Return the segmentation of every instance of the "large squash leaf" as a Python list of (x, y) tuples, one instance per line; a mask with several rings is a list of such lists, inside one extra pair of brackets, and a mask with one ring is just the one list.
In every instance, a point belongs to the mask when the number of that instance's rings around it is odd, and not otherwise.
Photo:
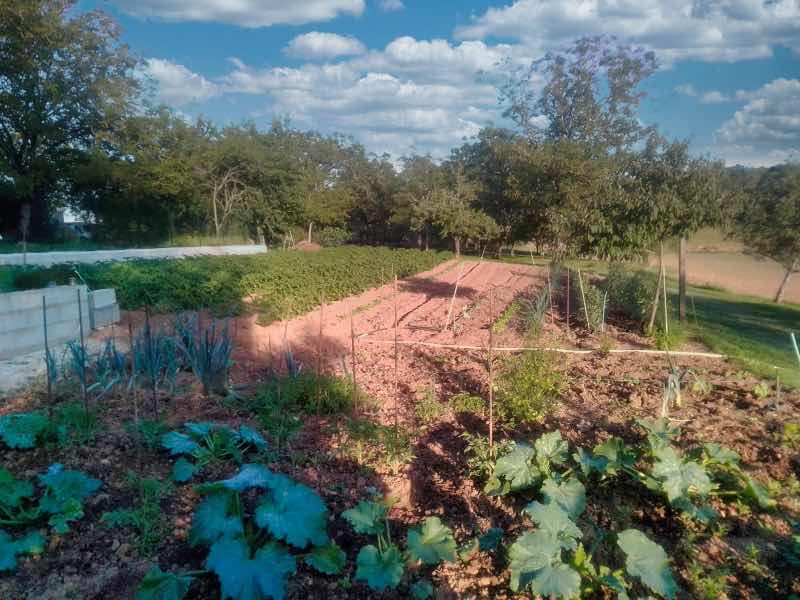
[(549, 473), (552, 464), (562, 465), (568, 460), (568, 444), (562, 437), (560, 431), (557, 430), (543, 435), (536, 440), (534, 444), (536, 452), (536, 459), (539, 469), (544, 473)]
[(45, 539), (39, 532), (32, 532), (22, 538), (15, 540), (4, 530), (0, 529), (0, 572), (7, 571), (12, 571), (16, 568), (17, 562), (17, 556), (25, 554), (30, 555), (41, 554), (44, 549)]
[(315, 547), (305, 558), (306, 563), (322, 573), (328, 575), (334, 575), (339, 574), (344, 567), (347, 559), (343, 550), (334, 542), (330, 542), (328, 545)]
[(316, 546), (324, 545), (328, 542), (327, 525), (328, 512), (325, 503), (315, 491), (306, 486), (295, 482), (283, 475), (274, 475), (269, 485), (271, 493), (257, 507), (255, 517), (258, 525), (268, 530), (273, 536), (301, 549), (310, 543)]
[(162, 446), (170, 451), (170, 455), (188, 455), (192, 456), (201, 451), (201, 446), (188, 435), (178, 432), (173, 431), (163, 435), (161, 439)]
[(456, 562), (456, 543), (451, 529), (443, 524), (438, 517), (427, 517), (421, 528), (410, 529), (408, 533), (407, 546), (410, 559), (414, 562), (421, 562), (428, 565), (435, 565), (443, 561)]
[(241, 517), (230, 512), (230, 508), (232, 500), (229, 493), (222, 492), (207, 497), (195, 511), (190, 534), (190, 541), (191, 545), (204, 544), (212, 544), (222, 537), (232, 537), (243, 533), (243, 526)]
[(576, 479), (572, 479), (558, 483), (552, 479), (546, 479), (541, 490), (546, 502), (556, 504), (565, 511), (572, 519), (576, 518), (582, 514), (586, 507), (586, 490), (583, 484)]
[(188, 481), (202, 469), (198, 465), (189, 461), (185, 457), (180, 457), (175, 463), (172, 470), (172, 479), (178, 483), (184, 483)]
[(49, 522), (58, 533), (65, 533), (69, 530), (68, 522), (77, 520), (83, 517), (83, 511), (82, 504), (84, 500), (98, 490), (103, 482), (92, 478), (80, 471), (64, 470), (63, 465), (56, 463), (49, 467), (46, 473), (38, 477), (45, 488), (45, 492), (39, 503), (40, 510), (45, 514), (51, 515)]
[(225, 537), (214, 543), (205, 562), (206, 567), (217, 575), (221, 584), (221, 596), (223, 600), (230, 598), (234, 600), (282, 600), (285, 595), (288, 576), (296, 571), (295, 559), (284, 547), (277, 543), (268, 543), (257, 551), (251, 559), (249, 547), (241, 537), (236, 539)]
[(18, 449), (27, 449), (36, 447), (37, 438), (43, 434), (48, 426), (48, 420), (46, 416), (38, 413), (21, 413), (17, 414), (11, 414), (0, 417), (0, 438), (8, 447)]
[(513, 591), (518, 592), (528, 588), (535, 594), (554, 597), (569, 598), (577, 596), (580, 591), (580, 575), (573, 569), (561, 561), (562, 542), (548, 530), (539, 530), (538, 531), (525, 533), (509, 548), (511, 578), (510, 585)]
[(357, 533), (368, 535), (379, 535), (384, 529), (384, 524), (388, 512), (388, 508), (385, 503), (366, 501), (359, 501), (356, 507), (347, 510), (342, 513), (342, 517), (346, 519)]
[(536, 502), (531, 502), (524, 510), (538, 526), (538, 531), (551, 535), (553, 539), (558, 540), (562, 547), (566, 549), (576, 549), (578, 540), (582, 538), (582, 532), (571, 520), (568, 513), (558, 505), (553, 503), (543, 504)]
[(34, 486), (29, 482), (17, 480), (9, 471), (0, 468), (0, 507), (7, 509), (14, 509), (19, 508), (23, 499), (32, 497), (34, 493)]
[(201, 492), (206, 493), (216, 491), (230, 490), (241, 492), (251, 488), (256, 488), (267, 489), (271, 487), (273, 479), (275, 476), (269, 469), (259, 464), (244, 464), (236, 475), (228, 479), (213, 483), (205, 484), (198, 488)]
[(653, 468), (652, 475), (660, 480), (669, 501), (673, 502), (679, 498), (688, 496), (691, 492), (704, 497), (713, 490), (714, 486), (703, 467), (697, 462), (683, 460), (672, 447), (667, 446), (654, 451), (656, 462)]
[(676, 596), (678, 588), (670, 569), (667, 555), (661, 546), (647, 538), (640, 530), (629, 529), (618, 534), (617, 539), (618, 546), (626, 554), (626, 570), (630, 575), (638, 578), (654, 592), (670, 600)]
[(382, 553), (373, 544), (362, 547), (357, 557), (356, 579), (367, 583), (372, 590), (381, 591), (387, 588), (394, 589), (401, 581), (404, 570), (403, 560), (399, 550), (395, 545), (391, 545)]
[(511, 452), (501, 457), (496, 461), (493, 473), (485, 490), (489, 495), (502, 495), (506, 493), (527, 489), (535, 486), (541, 479), (541, 472), (534, 463), (536, 456), (534, 449), (524, 444), (517, 444)]
[(136, 594), (136, 600), (182, 600), (190, 587), (194, 579), (192, 576), (164, 572), (157, 566), (153, 566), (139, 585)]

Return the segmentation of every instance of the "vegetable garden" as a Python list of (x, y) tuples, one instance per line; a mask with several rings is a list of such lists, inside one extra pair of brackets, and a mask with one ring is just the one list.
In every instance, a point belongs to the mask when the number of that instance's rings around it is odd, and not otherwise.
[[(366, 288), (437, 266), (447, 255), (344, 247), (315, 254), (277, 254), (268, 258), (204, 259), (184, 266), (142, 263), (101, 266), (79, 273), (88, 281), (117, 286), (126, 308), (257, 310), (263, 300), (281, 306), (275, 317), (308, 314), (237, 336), (244, 318), (219, 320), (194, 314), (130, 316), (131, 330), (110, 341), (95, 355), (76, 345), (48, 370), (52, 382), (21, 393), (0, 409), (0, 597), (264, 600), (268, 598), (607, 598), (768, 598), (800, 594), (798, 393), (755, 378), (692, 342), (641, 334), (656, 278), (616, 267), (603, 279), (563, 269), (481, 262), (444, 265), (423, 276), (365, 292)], [(57, 271), (17, 273), (18, 285), (67, 275)]]

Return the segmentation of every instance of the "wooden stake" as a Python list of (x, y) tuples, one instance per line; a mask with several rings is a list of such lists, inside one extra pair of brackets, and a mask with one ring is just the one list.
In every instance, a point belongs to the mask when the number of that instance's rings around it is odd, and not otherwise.
[(569, 333), (570, 330), (570, 270), (567, 266), (566, 273), (566, 328)]
[(547, 269), (547, 275), (548, 297), (550, 309), (551, 324), (555, 325), (555, 316), (553, 300), (552, 287), (551, 275), (552, 269), (552, 263), (549, 263)]
[(317, 414), (321, 414), (321, 387), (322, 365), (322, 359), (323, 351), (322, 347), (323, 343), (323, 325), (325, 301), (324, 293), (321, 297), (319, 325), (317, 345), (317, 366), (316, 381), (317, 403)]
[(352, 365), (353, 407), (357, 415), (359, 413), (358, 398), (357, 376), (356, 371), (357, 367), (356, 344), (356, 339), (354, 329), (354, 309), (351, 307), (350, 316), (351, 353)]
[(449, 307), (444, 327), (443, 326), (442, 333), (448, 329), (450, 322), (454, 305), (461, 279), (462, 278), (466, 263), (462, 262), (458, 277), (456, 281), (453, 293)]
[(394, 418), (395, 436), (398, 432), (398, 415), (399, 393), (399, 372), (398, 368), (399, 364), (398, 321), (398, 288), (397, 277), (395, 273), (394, 278)]
[(668, 336), (669, 334), (668, 309), (668, 297), (666, 281), (666, 270), (662, 263), (662, 281), (664, 312), (664, 321), (665, 335)]
[(494, 376), (493, 357), (493, 345), (494, 301), (494, 288), (490, 288), (489, 294), (490, 312), (489, 334), (488, 355), (488, 384), (489, 388), (488, 392), (489, 400), (489, 446), (493, 454), (494, 430), (493, 405), (494, 404), (493, 387)]
[(152, 336), (152, 332), (150, 324), (150, 310), (149, 305), (146, 305), (145, 310), (145, 326), (146, 350), (148, 357), (149, 367), (151, 371), (151, 397), (154, 419), (158, 420), (157, 386), (157, 373), (154, 372), (155, 365), (153, 364), (154, 358)]
[(581, 295), (584, 311), (587, 328), (591, 330), (591, 326), (589, 318), (588, 311), (584, 289), (582, 281), (582, 275), (579, 268), (577, 270), (577, 274), (579, 282), (579, 288)]

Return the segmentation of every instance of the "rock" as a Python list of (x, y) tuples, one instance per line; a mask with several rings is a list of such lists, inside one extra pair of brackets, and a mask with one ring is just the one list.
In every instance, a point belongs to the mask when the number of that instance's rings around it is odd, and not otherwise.
[(131, 549), (131, 548), (130, 544), (126, 543), (122, 543), (124, 544), (120, 544), (120, 545), (116, 551), (116, 554), (121, 558), (122, 558), (126, 557), (129, 553)]
[(114, 539), (111, 546), (111, 550), (112, 552), (116, 552), (120, 546), (120, 543), (118, 539)]
[(92, 507), (96, 507), (110, 500), (110, 496), (106, 493), (103, 493), (92, 496), (88, 502)]

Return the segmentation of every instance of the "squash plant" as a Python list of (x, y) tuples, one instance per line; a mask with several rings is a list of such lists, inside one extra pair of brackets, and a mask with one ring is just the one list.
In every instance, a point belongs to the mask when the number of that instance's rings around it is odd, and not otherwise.
[[(328, 511), (324, 502), (316, 492), (284, 475), (274, 473), (262, 465), (246, 463), (233, 478), (197, 487), (205, 497), (195, 512), (190, 538), (192, 546), (209, 548), (205, 562), (206, 572), (214, 574), (220, 581), (222, 599), (251, 600), (284, 599), (289, 576), (295, 573), (298, 558), (322, 573), (332, 575), (340, 572), (345, 562), (344, 552), (329, 538), (327, 531)], [(138, 597), (144, 599), (165, 597), (179, 599), (188, 589), (191, 578), (202, 573), (167, 574), (152, 570), (140, 585)], [(243, 494), (251, 490), (258, 490), (254, 505), (245, 501)], [(170, 596), (158, 595), (160, 590), (170, 590)]]
[[(570, 598), (584, 592), (595, 592), (605, 589), (626, 598), (631, 578), (637, 579), (653, 593), (665, 598), (674, 598), (678, 591), (665, 551), (638, 530), (630, 529), (617, 533), (606, 533), (583, 516), (586, 506), (586, 483), (592, 482), (594, 489), (625, 476), (665, 497), (671, 506), (699, 522), (707, 523), (716, 515), (706, 501), (713, 496), (724, 498), (734, 495), (765, 508), (775, 506), (763, 487), (741, 471), (738, 455), (715, 444), (706, 444), (685, 458), (671, 444), (679, 432), (665, 420), (639, 422), (647, 433), (648, 445), (644, 448), (632, 447), (613, 437), (598, 445), (590, 453), (580, 448), (571, 456), (567, 443), (558, 431), (543, 435), (531, 445), (517, 443), (512, 451), (498, 459), (485, 489), (491, 495), (533, 492), (541, 498), (528, 504), (523, 512), (537, 527), (521, 536), (509, 547), (511, 586), (514, 591), (526, 589), (543, 596)], [(597, 553), (603, 542), (612, 540), (625, 557), (625, 569), (595, 564)], [(592, 530), (601, 532), (600, 539), (589, 553), (581, 542), (584, 535), (578, 523), (592, 524)]]
[(2, 528), (22, 529), (47, 524), (59, 535), (70, 531), (70, 523), (84, 517), (83, 502), (101, 487), (102, 483), (79, 471), (65, 470), (61, 464), (56, 463), (50, 466), (46, 472), (39, 476), (39, 494), (33, 483), (17, 479), (8, 470), (0, 469), (0, 571), (9, 571), (16, 568), (16, 556), (24, 554), (39, 554), (44, 550), (45, 537), (38, 531), (30, 531), (18, 538)]
[[(384, 500), (380, 501), (360, 501), (357, 506), (343, 512), (342, 515), (350, 524), (357, 533), (375, 537), (375, 544), (364, 545), (359, 552), (356, 561), (356, 579), (364, 582), (373, 590), (380, 591), (397, 588), (404, 577), (406, 564), (413, 566), (422, 565), (429, 567), (445, 562), (456, 562), (457, 546), (451, 529), (442, 523), (438, 517), (427, 517), (420, 526), (410, 529), (407, 534), (405, 554), (392, 538), (388, 514), (391, 503)], [(415, 582), (410, 586), (409, 591), (413, 597), (423, 600), (432, 596), (433, 589), (429, 582), (423, 579)]]
[(173, 480), (183, 484), (202, 471), (205, 466), (214, 461), (234, 460), (241, 465), (245, 454), (251, 451), (264, 451), (267, 447), (267, 442), (257, 431), (242, 424), (237, 431), (223, 424), (206, 422), (198, 423), (188, 422), (184, 424), (185, 433), (175, 431), (164, 434), (161, 439), (162, 446), (170, 451), (171, 455), (179, 457), (174, 466), (172, 474)]

